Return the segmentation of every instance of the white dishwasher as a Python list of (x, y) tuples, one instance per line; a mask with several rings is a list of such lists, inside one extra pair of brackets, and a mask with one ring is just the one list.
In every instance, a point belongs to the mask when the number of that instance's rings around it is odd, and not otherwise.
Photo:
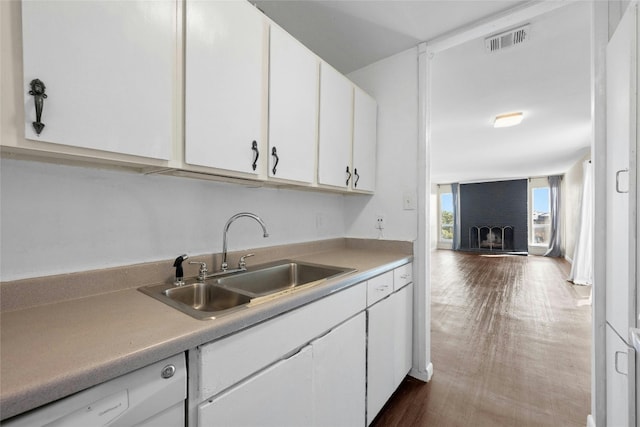
[(52, 427), (56, 426), (73, 427), (122, 426), (173, 427), (185, 425), (185, 406), (187, 379), (185, 357), (182, 353), (82, 391), (70, 396), (2, 422), (3, 427), (43, 426)]

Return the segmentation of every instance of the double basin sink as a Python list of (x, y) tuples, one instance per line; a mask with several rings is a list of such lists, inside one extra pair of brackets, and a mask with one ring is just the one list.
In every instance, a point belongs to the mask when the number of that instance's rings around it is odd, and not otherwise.
[(140, 291), (167, 304), (197, 319), (214, 319), (220, 316), (248, 308), (263, 301), (286, 295), (292, 292), (316, 286), (326, 280), (355, 271), (355, 269), (299, 262), (288, 260), (282, 260), (254, 267), (242, 272), (219, 276), (207, 280), (178, 287), (165, 284), (140, 287)]

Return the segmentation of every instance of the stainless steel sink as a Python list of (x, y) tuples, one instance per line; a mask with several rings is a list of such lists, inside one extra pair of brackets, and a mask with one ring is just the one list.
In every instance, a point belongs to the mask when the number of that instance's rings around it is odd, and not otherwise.
[(207, 312), (219, 312), (231, 309), (250, 302), (251, 298), (249, 296), (240, 294), (214, 285), (210, 283), (196, 283), (194, 284), (165, 290), (163, 293), (169, 298), (177, 302), (191, 307), (196, 310)]
[(354, 269), (283, 260), (253, 267), (244, 272), (178, 287), (165, 284), (140, 287), (140, 291), (197, 319), (212, 319), (241, 310), (249, 308), (251, 303), (258, 303), (264, 299), (273, 298), (295, 291), (315, 286), (325, 280), (354, 271)]
[(193, 317), (201, 320), (208, 319), (214, 319), (223, 315), (243, 309), (247, 309), (247, 305), (251, 300), (252, 297), (217, 286), (216, 282), (195, 283), (178, 287), (171, 285), (163, 285), (147, 286), (139, 288), (140, 291)]
[(353, 269), (284, 260), (256, 267), (244, 273), (218, 279), (218, 284), (228, 289), (242, 292), (255, 298), (299, 289), (303, 287), (309, 287), (321, 281), (354, 271)]

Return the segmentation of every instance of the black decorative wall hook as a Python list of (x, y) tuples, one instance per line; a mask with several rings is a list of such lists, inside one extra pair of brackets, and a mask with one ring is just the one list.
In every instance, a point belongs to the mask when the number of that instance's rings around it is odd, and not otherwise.
[(30, 82), (31, 91), (30, 89), (29, 94), (34, 96), (34, 101), (36, 112), (36, 121), (31, 123), (39, 136), (45, 125), (45, 124), (41, 122), (44, 100), (48, 96), (45, 92), (46, 88), (43, 82), (39, 79), (35, 79)]

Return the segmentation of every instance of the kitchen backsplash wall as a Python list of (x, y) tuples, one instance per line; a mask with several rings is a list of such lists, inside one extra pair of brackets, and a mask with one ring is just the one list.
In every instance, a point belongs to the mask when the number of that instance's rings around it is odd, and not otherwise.
[(249, 188), (241, 185), (166, 176), (143, 175), (127, 172), (60, 165), (2, 158), (0, 162), (0, 190), (2, 197), (0, 208), (0, 277), (2, 281), (111, 267), (172, 258), (183, 253), (194, 255), (221, 252), (223, 227), (230, 216), (241, 211), (253, 212), (261, 216), (267, 225), (270, 237), (264, 238), (257, 222), (241, 217), (231, 227), (228, 234), (229, 251), (325, 239), (345, 236), (344, 196), (338, 194), (270, 188)]

